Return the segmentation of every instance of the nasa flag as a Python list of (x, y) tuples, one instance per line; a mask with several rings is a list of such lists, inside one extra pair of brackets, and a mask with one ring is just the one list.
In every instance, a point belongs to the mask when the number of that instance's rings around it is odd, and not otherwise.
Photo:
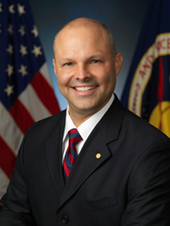
[(166, 134), (166, 135), (170, 137), (170, 15), (169, 11), (170, 7), (170, 0), (150, 0), (148, 6), (144, 22), (138, 42), (132, 63), (129, 73), (122, 96), (121, 100), (122, 104), (134, 113), (143, 118)]

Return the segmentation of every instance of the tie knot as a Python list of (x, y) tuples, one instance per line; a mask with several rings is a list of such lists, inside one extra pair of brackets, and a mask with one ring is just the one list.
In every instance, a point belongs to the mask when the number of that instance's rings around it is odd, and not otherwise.
[(79, 133), (77, 129), (72, 129), (68, 132), (69, 136), (69, 144), (75, 146), (82, 140), (82, 138)]

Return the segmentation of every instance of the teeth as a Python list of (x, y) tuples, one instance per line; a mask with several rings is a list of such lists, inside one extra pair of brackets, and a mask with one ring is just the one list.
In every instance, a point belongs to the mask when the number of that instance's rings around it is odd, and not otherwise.
[(87, 91), (93, 89), (95, 87), (75, 87), (76, 90), (81, 91)]

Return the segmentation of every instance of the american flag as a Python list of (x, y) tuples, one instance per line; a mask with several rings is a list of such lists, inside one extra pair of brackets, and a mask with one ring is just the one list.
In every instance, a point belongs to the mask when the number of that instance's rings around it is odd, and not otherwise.
[(24, 135), (28, 128), (36, 121), (54, 114), (60, 111), (58, 103), (54, 93), (51, 81), (43, 51), (38, 35), (38, 31), (33, 19), (27, 0), (0, 0), (0, 198), (5, 191), (14, 168), (17, 153)]

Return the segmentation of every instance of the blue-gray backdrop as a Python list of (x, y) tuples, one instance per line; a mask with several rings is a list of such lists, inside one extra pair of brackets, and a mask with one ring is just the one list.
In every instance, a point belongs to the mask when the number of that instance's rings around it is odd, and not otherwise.
[(122, 52), (124, 59), (122, 69), (120, 74), (117, 78), (117, 83), (116, 87), (115, 92), (120, 99), (126, 79), (132, 60), (135, 49), (142, 25), (149, 0), (144, 0), (140, 1), (134, 0), (83, 0), (85, 1), (77, 0), (28, 0), (31, 8), (36, 25), (38, 29), (41, 42), (43, 47), (47, 62), (54, 86), (55, 91), (61, 110), (65, 109), (67, 105), (67, 101), (65, 99), (61, 94), (58, 88), (57, 80), (53, 71), (52, 61), (53, 55), (53, 40), (56, 33), (60, 30), (63, 25), (72, 20), (79, 17), (87, 17), (95, 19), (100, 21), (107, 25), (111, 31), (115, 40), (117, 49), (118, 52)]

